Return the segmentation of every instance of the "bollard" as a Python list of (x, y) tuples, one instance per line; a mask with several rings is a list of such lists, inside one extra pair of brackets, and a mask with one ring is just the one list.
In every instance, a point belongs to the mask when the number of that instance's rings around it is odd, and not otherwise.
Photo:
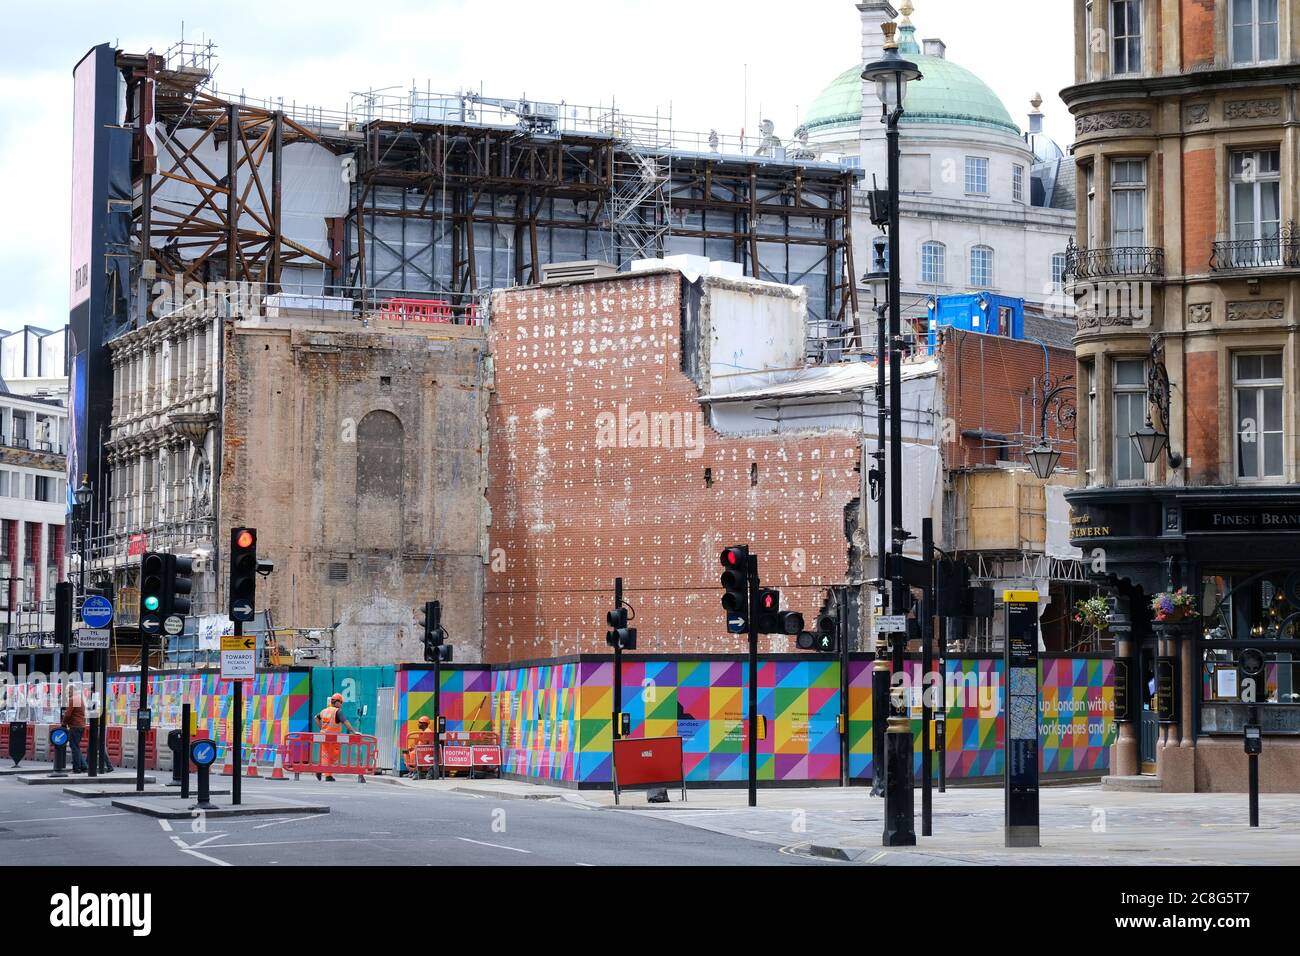
[(61, 727), (53, 730), (50, 734), (50, 741), (54, 749), (53, 760), (54, 768), (51, 777), (63, 777), (68, 776), (65, 772), (66, 750), (68, 742), (68, 731)]
[(1249, 813), (1249, 826), (1256, 829), (1259, 825), (1259, 773), (1258, 762), (1262, 749), (1261, 727), (1257, 720), (1257, 710), (1251, 707), (1251, 722), (1244, 725), (1244, 745), (1248, 763)]
[(215, 742), (210, 740), (200, 739), (192, 742), (190, 746), (190, 758), (198, 769), (197, 802), (191, 809), (215, 809), (210, 800), (209, 780), (211, 764), (215, 761), (217, 754)]
[(23, 721), (14, 721), (9, 723), (9, 754), (13, 761), (13, 767), (17, 768), (27, 753), (27, 723)]
[(171, 754), (172, 766), (172, 782), (168, 785), (179, 786), (182, 782), (182, 773), (186, 763), (185, 755), (181, 748), (182, 744), (182, 733), (178, 728), (167, 732), (167, 747)]

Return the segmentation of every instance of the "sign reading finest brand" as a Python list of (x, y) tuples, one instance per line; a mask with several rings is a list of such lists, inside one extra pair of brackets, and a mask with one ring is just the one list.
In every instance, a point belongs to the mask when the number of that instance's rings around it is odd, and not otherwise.
[(1223, 506), (1203, 508), (1186, 507), (1184, 511), (1184, 526), (1186, 531), (1195, 532), (1273, 532), (1300, 531), (1300, 504), (1280, 504), (1265, 506)]

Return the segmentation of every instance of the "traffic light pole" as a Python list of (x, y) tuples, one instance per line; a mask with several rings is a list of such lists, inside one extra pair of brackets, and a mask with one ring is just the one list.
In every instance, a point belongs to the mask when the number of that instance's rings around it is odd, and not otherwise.
[(848, 611), (847, 589), (840, 588), (835, 591), (838, 612), (837, 619), (840, 660), (840, 748), (841, 786), (849, 787), (849, 753), (850, 749), (849, 732), (849, 675), (850, 657), (848, 643)]
[[(922, 800), (922, 835), (930, 837), (932, 825), (932, 792), (933, 754), (931, 744), (931, 729), (933, 725), (933, 712), (930, 701), (934, 684), (927, 686), (933, 670), (933, 621), (934, 565), (932, 560), (933, 538), (933, 526), (931, 517), (922, 519), (922, 550), (928, 570), (928, 583), (922, 592), (920, 629), (922, 638), (922, 768), (923, 777)], [(941, 679), (938, 684), (939, 692), (943, 693), (943, 684)]]
[[(241, 802), (242, 741), (243, 680), (236, 678), (233, 682), (232, 715), (232, 739), (231, 743), (233, 760), (232, 795), (232, 806), (238, 806)], [(234, 621), (234, 636), (239, 637), (243, 636), (243, 621)]]
[[(614, 646), (612, 719), (613, 735), (614, 740), (621, 739), (622, 664), (622, 650), (621, 641), (615, 641)], [(621, 577), (616, 577), (614, 583), (614, 609), (617, 610), (622, 607), (623, 583)]]
[(757, 567), (757, 557), (751, 554), (748, 558), (747, 575), (749, 579), (748, 593), (750, 600), (748, 619), (748, 709), (749, 716), (748, 729), (748, 806), (757, 807), (757, 733), (758, 717), (757, 713), (758, 655), (758, 618), (757, 597), (759, 586)]
[(140, 689), (137, 708), (136, 790), (139, 794), (144, 791), (147, 738), (147, 732), (139, 714), (147, 709), (148, 699), (148, 685), (149, 643), (150, 637), (142, 627), (140, 631), (141, 647), (140, 670)]
[(439, 646), (439, 653), (434, 655), (434, 682), (433, 697), (434, 715), (433, 719), (434, 733), (434, 780), (441, 780), (441, 742), (442, 733), (440, 727), (440, 687), (441, 681), (440, 677), (441, 651)]
[[(878, 382), (877, 387), (878, 467), (882, 479), (878, 485), (877, 524), (878, 592), (881, 598), (882, 613), (888, 599), (886, 579), (887, 522), (886, 495), (883, 485), (886, 471), (886, 415), (887, 411), (885, 358), (887, 351), (885, 315), (886, 305), (877, 308), (877, 326), (878, 332), (877, 355)], [(884, 632), (877, 632), (875, 641), (871, 683), (872, 693), (872, 796), (883, 797), (885, 793), (884, 776), (885, 729), (887, 724), (890, 674), (887, 657), (888, 649)]]

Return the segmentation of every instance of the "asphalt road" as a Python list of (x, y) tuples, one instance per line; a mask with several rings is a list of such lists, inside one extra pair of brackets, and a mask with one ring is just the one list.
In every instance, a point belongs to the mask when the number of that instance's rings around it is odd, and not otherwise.
[[(512, 800), (472, 794), (421, 792), (374, 782), (362, 785), (345, 778), (336, 783), (245, 781), (244, 793), (267, 792), (296, 802), (329, 804), (331, 813), (311, 816), (288, 815), (164, 821), (112, 808), (107, 799), (76, 799), (55, 786), (26, 786), (12, 779), (0, 779), (0, 865), (98, 866), (163, 865), (193, 866), (348, 865), (579, 865), (826, 865), (785, 851), (780, 846), (637, 814), (603, 811), (560, 800)], [(213, 801), (224, 806), (230, 797), (218, 796)]]

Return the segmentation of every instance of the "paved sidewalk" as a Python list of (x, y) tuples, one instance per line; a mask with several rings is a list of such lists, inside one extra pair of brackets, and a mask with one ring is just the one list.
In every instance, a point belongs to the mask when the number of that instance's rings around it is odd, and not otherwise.
[(881, 845), (883, 801), (862, 788), (759, 789), (757, 808), (748, 807), (745, 789), (688, 789), (688, 801), (681, 803), (680, 790), (669, 789), (669, 804), (648, 804), (643, 791), (624, 792), (621, 807), (614, 808), (612, 791), (579, 790), (507, 780), (468, 780), (414, 781), (394, 781), (413, 790), (456, 792), (491, 800), (557, 800), (618, 814), (652, 815), (686, 826), (776, 844), (791, 852), (850, 862), (889, 865), (1071, 864), (1076, 865), (1217, 865), (1300, 864), (1300, 794), (1263, 794), (1260, 799), (1261, 828), (1251, 831), (1245, 794), (1172, 794), (1102, 790), (1100, 785), (1043, 788), (1040, 801), (1041, 848), (1006, 849), (1003, 845), (1004, 796), (1000, 789), (954, 788), (934, 794), (933, 837), (921, 837), (921, 791), (915, 791), (917, 847), (885, 850)]

